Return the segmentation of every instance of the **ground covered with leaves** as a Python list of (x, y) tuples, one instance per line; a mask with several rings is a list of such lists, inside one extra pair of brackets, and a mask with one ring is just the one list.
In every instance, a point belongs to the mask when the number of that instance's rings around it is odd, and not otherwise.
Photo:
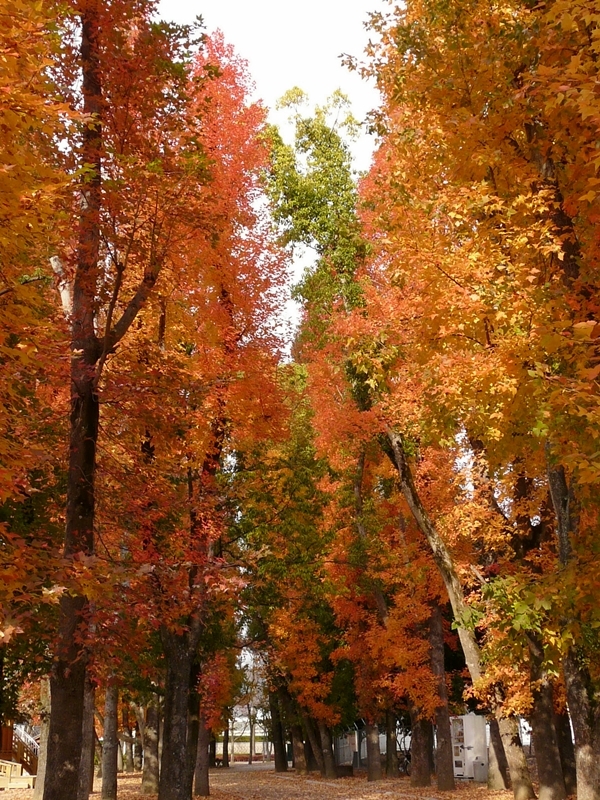
[[(364, 775), (334, 781), (322, 779), (316, 773), (308, 776), (299, 775), (292, 771), (278, 775), (271, 769), (266, 769), (261, 765), (249, 767), (239, 765), (232, 769), (211, 771), (211, 796), (217, 800), (294, 800), (299, 797), (308, 800), (375, 800), (382, 797), (391, 800), (485, 800), (511, 800), (512, 792), (489, 792), (484, 785), (467, 782), (460, 783), (456, 791), (451, 793), (438, 793), (434, 786), (423, 789), (412, 789), (408, 777), (368, 784)], [(119, 800), (141, 800), (142, 796), (139, 792), (141, 780), (141, 774), (119, 776)], [(11, 800), (32, 800), (33, 790), (12, 790), (4, 795)], [(100, 796), (100, 782), (96, 781), (92, 798)]]

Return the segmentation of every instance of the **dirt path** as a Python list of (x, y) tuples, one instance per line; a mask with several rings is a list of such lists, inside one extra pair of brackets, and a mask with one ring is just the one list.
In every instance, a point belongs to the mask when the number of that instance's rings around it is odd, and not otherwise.
[[(364, 776), (340, 779), (336, 781), (321, 779), (316, 773), (309, 776), (298, 775), (294, 772), (279, 774), (261, 764), (250, 767), (241, 764), (229, 770), (222, 769), (212, 770), (210, 778), (211, 796), (217, 800), (512, 800), (512, 792), (488, 792), (485, 786), (466, 782), (460, 784), (457, 790), (451, 793), (438, 793), (434, 786), (424, 789), (413, 789), (408, 778), (389, 780), (369, 784)], [(143, 800), (139, 793), (141, 774), (119, 776), (118, 800)], [(1, 800), (32, 800), (32, 790), (12, 790), (0, 793)], [(100, 782), (96, 781), (90, 800), (100, 800)]]

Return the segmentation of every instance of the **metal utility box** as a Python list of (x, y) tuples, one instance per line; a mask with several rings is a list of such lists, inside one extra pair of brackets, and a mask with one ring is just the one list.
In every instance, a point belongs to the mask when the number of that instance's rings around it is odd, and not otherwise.
[(451, 717), (451, 729), (454, 773), (455, 777), (481, 781), (484, 773), (487, 779), (488, 757), (486, 727), (485, 717), (472, 714), (455, 717)]

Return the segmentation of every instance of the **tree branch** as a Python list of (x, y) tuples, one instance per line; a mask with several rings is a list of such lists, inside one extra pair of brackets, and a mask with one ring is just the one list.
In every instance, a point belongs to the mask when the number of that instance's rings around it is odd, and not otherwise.
[(58, 289), (60, 294), (63, 311), (66, 319), (69, 320), (73, 312), (73, 286), (72, 282), (67, 276), (59, 256), (51, 256), (50, 261), (52, 269), (58, 280)]

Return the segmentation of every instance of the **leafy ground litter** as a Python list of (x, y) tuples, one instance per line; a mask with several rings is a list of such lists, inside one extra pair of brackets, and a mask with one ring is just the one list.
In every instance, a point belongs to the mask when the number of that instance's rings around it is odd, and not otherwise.
[[(298, 775), (293, 771), (276, 775), (273, 769), (267, 769), (261, 763), (251, 767), (239, 765), (233, 768), (210, 770), (211, 797), (217, 800), (406, 800), (512, 800), (512, 792), (491, 792), (483, 785), (470, 782), (460, 782), (456, 791), (443, 793), (436, 790), (434, 786), (417, 789), (411, 787), (409, 777), (368, 783), (364, 775), (332, 781), (321, 778), (318, 774)], [(141, 773), (119, 775), (118, 800), (143, 800), (140, 793)], [(7, 800), (32, 800), (33, 790), (7, 790), (0, 795)], [(91, 800), (100, 800), (100, 781), (96, 780)]]

